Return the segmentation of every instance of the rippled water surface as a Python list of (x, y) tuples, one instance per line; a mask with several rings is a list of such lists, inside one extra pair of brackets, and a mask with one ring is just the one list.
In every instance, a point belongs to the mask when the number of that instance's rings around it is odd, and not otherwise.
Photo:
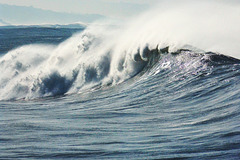
[(76, 94), (71, 94), (27, 100), (6, 100), (0, 101), (0, 159), (218, 159), (235, 160), (240, 159), (240, 84), (240, 61), (235, 59), (210, 53), (197, 53), (187, 50), (183, 50), (176, 54), (164, 54), (159, 57), (154, 57), (152, 63), (135, 76), (115, 86), (106, 86), (99, 88), (91, 88)]

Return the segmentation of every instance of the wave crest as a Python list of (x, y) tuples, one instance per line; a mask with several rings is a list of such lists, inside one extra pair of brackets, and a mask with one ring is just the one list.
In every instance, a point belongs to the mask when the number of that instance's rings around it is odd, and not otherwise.
[[(57, 46), (39, 45), (33, 45), (23, 46), (17, 49), (11, 51), (4, 56), (0, 58), (0, 100), (13, 99), (31, 99), (40, 97), (61, 95), (81, 92), (97, 86), (101, 88), (103, 86), (116, 85), (140, 73), (150, 69), (158, 62), (161, 54), (171, 53), (171, 56), (185, 52), (199, 53), (209, 61), (213, 62), (217, 58), (217, 64), (221, 61), (228, 62), (232, 62), (233, 59), (228, 58), (219, 56), (207, 54), (203, 51), (211, 49), (224, 53), (228, 52), (233, 56), (237, 57), (236, 51), (240, 50), (239, 45), (232, 45), (240, 41), (238, 34), (240, 26), (239, 19), (239, 6), (227, 5), (220, 3), (206, 1), (194, 3), (192, 2), (181, 4), (175, 3), (168, 8), (163, 7), (173, 2), (166, 2), (133, 20), (122, 27), (118, 27), (110, 25), (92, 25), (82, 32), (74, 35), (69, 39)], [(171, 65), (167, 58), (166, 63), (161, 61), (163, 68)], [(184, 59), (192, 58), (195, 56), (183, 56)], [(227, 18), (227, 23), (221, 19), (231, 17), (231, 20)], [(190, 59), (191, 65), (197, 64)], [(219, 13), (216, 17), (214, 13)], [(189, 50), (180, 50), (184, 48)], [(235, 63), (239, 61), (234, 59)], [(201, 48), (202, 50), (196, 49)]]

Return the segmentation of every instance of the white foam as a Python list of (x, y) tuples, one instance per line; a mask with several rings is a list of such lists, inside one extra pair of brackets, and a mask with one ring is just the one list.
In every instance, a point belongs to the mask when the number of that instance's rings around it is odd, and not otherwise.
[(168, 1), (159, 4), (149, 11), (141, 15), (118, 27), (114, 25), (105, 22), (101, 25), (90, 25), (86, 30), (81, 33), (74, 35), (69, 39), (57, 46), (37, 45), (30, 45), (21, 47), (11, 51), (4, 56), (0, 58), (0, 100), (7, 99), (17, 99), (21, 98), (30, 99), (38, 97), (80, 92), (91, 87), (98, 85), (118, 84), (136, 74), (144, 65), (147, 59), (144, 50), (147, 45), (149, 49), (162, 48), (170, 45), (170, 52), (188, 45), (207, 51), (212, 51), (222, 53), (239, 58), (240, 43), (240, 7), (227, 2), (221, 3), (214, 1), (184, 1), (178, 2)]

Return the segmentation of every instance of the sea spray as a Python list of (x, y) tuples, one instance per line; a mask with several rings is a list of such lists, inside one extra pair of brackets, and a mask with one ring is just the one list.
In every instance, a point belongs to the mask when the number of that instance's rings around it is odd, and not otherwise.
[(203, 53), (206, 51), (212, 51), (222, 53), (239, 58), (238, 52), (240, 49), (238, 44), (240, 41), (240, 9), (239, 5), (234, 5), (230, 2), (223, 2), (219, 3), (214, 1), (184, 1), (184, 3), (169, 1), (165, 1), (148, 11), (138, 16), (119, 26), (105, 25), (94, 25), (90, 26), (81, 33), (76, 34), (72, 37), (64, 42), (56, 46), (42, 45), (33, 45), (23, 46), (9, 52), (4, 56), (0, 58), (1, 71), (0, 100), (13, 99), (31, 99), (40, 97), (60, 95), (80, 92), (98, 86), (98, 88), (108, 85), (116, 85), (134, 76), (142, 70), (149, 60), (149, 56), (147, 54), (156, 49), (158, 51), (164, 48), (168, 47), (168, 52), (174, 52), (182, 48), (189, 49)]

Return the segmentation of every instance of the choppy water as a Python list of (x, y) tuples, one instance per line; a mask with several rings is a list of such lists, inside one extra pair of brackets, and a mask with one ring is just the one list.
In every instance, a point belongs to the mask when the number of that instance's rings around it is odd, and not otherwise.
[(12, 49), (14, 49), (20, 46), (30, 44), (40, 44), (38, 43), (47, 44), (57, 44), (64, 41), (65, 40), (74, 33), (77, 32), (83, 29), (77, 29), (79, 28), (73, 29), (64, 28), (38, 27), (27, 27), (21, 26), (23, 27), (2, 27), (0, 30), (0, 55), (1, 55)]
[[(66, 81), (62, 83), (64, 76), (49, 76), (41, 81), (46, 87), (40, 98), (26, 99), (11, 99), (3, 99), (0, 103), (0, 159), (218, 159), (235, 160), (240, 159), (240, 84), (240, 60), (213, 53), (200, 53), (189, 50), (180, 50), (175, 53), (157, 53), (153, 50), (148, 58), (148, 62), (135, 62), (130, 66), (137, 70), (124, 80), (119, 83), (99, 83), (89, 85), (102, 79), (94, 75), (95, 70), (86, 69), (85, 85), (92, 86), (75, 93), (68, 93), (62, 85), (69, 85)], [(61, 29), (54, 29), (58, 32), (48, 32), (49, 29), (33, 30), (29, 29), (33, 32), (41, 35), (47, 32), (50, 40), (58, 43), (59, 37), (65, 37)], [(21, 36), (24, 31), (26, 37), (16, 42), (15, 47), (29, 42), (28, 29), (22, 29), (18, 31)], [(21, 76), (28, 71), (10, 66), (12, 70), (16, 69)], [(54, 92), (50, 89), (49, 84), (53, 85), (55, 90), (64, 89), (64, 92)], [(4, 34), (4, 38), (8, 40), (9, 30), (1, 30)], [(13, 91), (2, 86), (2, 92), (8, 93)], [(1, 51), (5, 52), (9, 46), (1, 45)], [(15, 75), (11, 78), (20, 79), (17, 83), (21, 84), (22, 80)], [(44, 96), (48, 89), (50, 95)], [(21, 58), (17, 60), (24, 65)], [(74, 33), (70, 29), (66, 33)], [(12, 64), (18, 62), (11, 59)], [(23, 51), (17, 48), (16, 52)], [(24, 98), (21, 94), (18, 98)], [(37, 37), (34, 41), (39, 42)]]

